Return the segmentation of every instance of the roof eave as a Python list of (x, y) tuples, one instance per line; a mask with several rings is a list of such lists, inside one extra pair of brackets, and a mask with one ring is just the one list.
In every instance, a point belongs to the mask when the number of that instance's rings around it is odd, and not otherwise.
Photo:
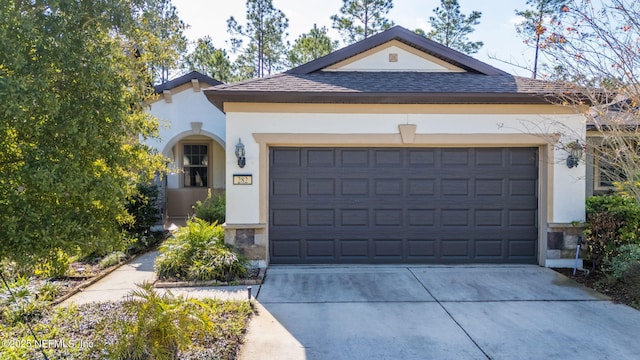
[(163, 83), (154, 86), (154, 94), (160, 94), (166, 90), (170, 90), (190, 82), (195, 79), (202, 83), (212, 86), (222, 85), (223, 83), (215, 79), (203, 74), (196, 71), (193, 71), (179, 77)]
[(341, 93), (331, 92), (312, 92), (302, 93), (280, 92), (252, 92), (242, 91), (236, 92), (207, 89), (205, 93), (209, 101), (222, 111), (224, 111), (224, 103), (228, 102), (243, 103), (287, 103), (334, 104), (553, 104), (557, 99), (549, 94), (498, 93), (355, 93), (345, 92)]

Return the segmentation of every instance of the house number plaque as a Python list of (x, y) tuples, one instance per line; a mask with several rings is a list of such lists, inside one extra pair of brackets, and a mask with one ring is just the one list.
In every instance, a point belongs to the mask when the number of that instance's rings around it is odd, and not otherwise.
[(233, 178), (233, 184), (236, 185), (252, 185), (252, 175), (235, 175), (234, 173)]

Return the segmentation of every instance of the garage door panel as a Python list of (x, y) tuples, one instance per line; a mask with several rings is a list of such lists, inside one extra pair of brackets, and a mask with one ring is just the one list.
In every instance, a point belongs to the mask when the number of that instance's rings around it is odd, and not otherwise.
[(289, 148), (282, 148), (278, 149), (274, 149), (271, 152), (271, 166), (274, 167), (285, 166), (283, 167), (299, 166), (301, 163), (300, 159), (301, 149)]
[(306, 182), (307, 195), (312, 196), (335, 196), (335, 185), (336, 179), (327, 178), (308, 178)]
[(340, 213), (341, 217), (340, 226), (344, 226), (347, 227), (352, 226), (367, 227), (369, 224), (369, 211), (366, 209), (353, 209), (349, 210), (342, 210)]
[(509, 221), (508, 225), (511, 227), (530, 227), (534, 226), (537, 222), (537, 214), (535, 210), (510, 210), (508, 215)]
[(282, 178), (271, 183), (272, 187), (272, 194), (276, 196), (296, 196), (298, 197), (302, 195), (301, 190), (301, 179), (290, 179)]
[(505, 211), (501, 209), (478, 209), (474, 213), (475, 226), (480, 227), (500, 227), (505, 225), (506, 221)]
[(535, 250), (536, 242), (533, 240), (528, 241), (524, 240), (517, 240), (509, 242), (509, 257), (528, 257), (531, 252)]
[(340, 167), (368, 167), (370, 162), (370, 151), (366, 149), (345, 149), (343, 150), (339, 150), (340, 156), (339, 155), (340, 163)]
[(358, 178), (354, 179), (343, 179), (341, 182), (341, 190), (340, 195), (344, 196), (355, 195), (359, 195), (364, 196), (369, 195), (370, 190), (369, 187), (369, 180), (365, 178)]
[(447, 166), (468, 166), (470, 159), (470, 152), (466, 149), (442, 149), (441, 154), (441, 161), (442, 165)]
[(357, 258), (368, 259), (370, 251), (369, 246), (369, 239), (339, 239), (340, 257), (351, 258)]
[(309, 149), (306, 153), (306, 161), (308, 167), (329, 167), (331, 168), (336, 166), (335, 151), (332, 149)]
[(294, 148), (272, 148), (270, 159), (269, 237), (272, 263), (442, 263), (504, 262), (535, 263), (537, 250), (538, 192), (537, 148), (445, 148)]
[(440, 225), (446, 227), (450, 226), (461, 227), (466, 227), (470, 226), (470, 211), (466, 209), (448, 209), (440, 211)]
[(395, 258), (402, 261), (403, 249), (403, 239), (385, 239), (383, 240), (374, 240), (374, 253), (376, 258)]
[(437, 214), (435, 209), (408, 209), (407, 211), (408, 227), (431, 227), (436, 225), (436, 216)]
[(488, 239), (476, 239), (474, 242), (474, 254), (476, 258), (486, 258), (499, 259), (505, 257), (505, 248), (506, 242), (502, 240)]
[(526, 148), (513, 148), (509, 153), (509, 164), (511, 167), (524, 166), (529, 167), (537, 165), (537, 156), (531, 152)]
[(436, 161), (436, 149), (409, 149), (408, 152), (408, 162), (410, 166), (424, 168), (435, 167)]
[(404, 152), (399, 149), (386, 149), (382, 150), (374, 150), (374, 159), (376, 167), (390, 167), (397, 168), (403, 166), (403, 158)]
[(373, 211), (374, 213), (375, 226), (402, 226), (404, 218), (402, 209), (379, 209)]
[(526, 179), (513, 179), (509, 181), (509, 196), (535, 196), (537, 192), (536, 180)]
[(399, 196), (403, 195), (403, 184), (404, 182), (402, 178), (390, 179), (379, 179), (374, 181), (375, 187), (375, 195), (390, 195)]
[(436, 247), (437, 241), (434, 239), (414, 238), (416, 239), (407, 239), (407, 254), (406, 258), (416, 260), (422, 259), (423, 260), (435, 260), (437, 257)]
[(501, 149), (475, 149), (475, 165), (479, 167), (489, 166), (492, 167), (502, 167), (504, 163), (504, 151)]
[(437, 181), (434, 179), (408, 179), (407, 184), (408, 182), (408, 196), (434, 196), (437, 184)]
[(443, 239), (439, 242), (440, 244), (440, 254), (442, 258), (452, 257), (455, 258), (470, 258), (470, 241), (466, 239)]
[(276, 257), (291, 258), (299, 258), (301, 254), (301, 247), (302, 243), (297, 240), (280, 240), (272, 244), (272, 256)]
[(443, 196), (466, 196), (470, 194), (469, 183), (469, 179), (442, 178), (441, 192)]
[(335, 209), (309, 209), (306, 211), (307, 219), (306, 225), (311, 226), (325, 226), (334, 227), (336, 226), (335, 219)]
[(506, 188), (505, 185), (505, 181), (499, 178), (497, 179), (475, 179), (474, 183), (475, 191), (475, 195), (480, 196), (504, 196)]
[(306, 255), (307, 258), (323, 258), (330, 259), (334, 258), (336, 254), (335, 247), (335, 241), (332, 239), (310, 239), (305, 241)]
[(301, 226), (301, 210), (295, 209), (275, 209), (271, 211), (272, 223), (273, 226), (284, 226), (282, 227), (291, 226)]

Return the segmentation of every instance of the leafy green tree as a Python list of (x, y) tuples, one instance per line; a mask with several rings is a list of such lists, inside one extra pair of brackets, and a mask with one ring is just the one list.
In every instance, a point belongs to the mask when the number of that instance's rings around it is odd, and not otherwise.
[(183, 65), (184, 70), (195, 71), (205, 74), (225, 83), (233, 80), (232, 65), (228, 55), (224, 49), (219, 49), (214, 46), (211, 37), (206, 36), (197, 40), (194, 50), (185, 57)]
[(150, 65), (145, 61), (153, 59), (154, 47), (144, 48), (154, 36), (138, 24), (138, 15), (147, 9), (146, 1), (126, 2), (115, 0), (91, 1), (24, 1), (0, 0), (0, 104), (0, 208), (0, 260), (7, 259), (22, 263), (35, 263), (43, 259), (55, 259), (57, 251), (91, 253), (108, 251), (120, 242), (120, 223), (132, 217), (125, 210), (126, 198), (136, 192), (136, 183), (150, 178), (163, 162), (161, 158), (139, 141), (157, 132), (157, 123), (146, 111), (146, 102), (152, 95)]
[(135, 15), (140, 31), (140, 41), (139, 46), (151, 55), (146, 60), (152, 72), (154, 83), (162, 83), (168, 81), (172, 70), (176, 70), (179, 67), (178, 60), (186, 51), (187, 47), (187, 40), (183, 33), (187, 26), (179, 17), (176, 8), (172, 4), (171, 0), (136, 0), (132, 2), (143, 2), (144, 6), (140, 7)]
[(393, 0), (343, 0), (343, 4), (340, 10), (340, 15), (336, 14), (331, 17), (333, 24), (333, 28), (338, 30), (341, 34), (345, 43), (353, 43), (361, 40), (381, 31), (386, 30), (395, 24), (385, 17), (393, 7)]
[[(481, 17), (482, 13), (478, 11), (472, 11), (469, 15), (465, 15), (460, 12), (460, 6), (457, 0), (441, 0), (440, 7), (436, 7), (433, 11), (435, 15), (430, 17), (429, 19), (432, 30), (427, 33), (426, 37), (454, 49), (467, 54), (476, 54), (483, 45), (482, 41), (473, 42), (468, 40), (467, 36), (475, 30), (474, 26), (478, 25)], [(419, 34), (421, 32), (415, 31)]]
[[(230, 17), (227, 21), (228, 32), (236, 37), (231, 39), (232, 48), (233, 52), (243, 51), (236, 60), (237, 75), (242, 79), (261, 77), (272, 74), (284, 68), (284, 59), (286, 52), (286, 46), (283, 39), (287, 36), (288, 20), (284, 13), (273, 6), (272, 0), (247, 0), (246, 25), (240, 25), (234, 17)], [(242, 49), (244, 39), (248, 40), (248, 45)]]
[(516, 10), (515, 14), (522, 17), (524, 20), (516, 26), (517, 32), (524, 38), (524, 42), (535, 47), (534, 64), (533, 62), (532, 78), (537, 78), (538, 72), (539, 50), (544, 47), (544, 39), (548, 34), (547, 27), (553, 23), (557, 22), (559, 17), (562, 13), (563, 6), (567, 2), (564, 0), (527, 0), (526, 5), (530, 7), (525, 10)]
[(427, 35), (425, 31), (424, 30), (420, 28), (417, 28), (413, 31), (417, 34), (421, 36), (426, 37)]
[(327, 34), (328, 30), (326, 27), (318, 28), (314, 25), (314, 28), (308, 33), (300, 35), (295, 41), (292, 47), (287, 54), (287, 59), (290, 66), (293, 67), (301, 65), (326, 55), (334, 51), (338, 46), (338, 42), (331, 39)]

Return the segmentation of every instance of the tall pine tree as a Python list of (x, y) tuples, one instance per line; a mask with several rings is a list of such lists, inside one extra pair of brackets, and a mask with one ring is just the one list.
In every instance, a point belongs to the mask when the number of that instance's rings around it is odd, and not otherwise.
[(145, 6), (141, 7), (139, 12), (135, 14), (138, 25), (143, 30), (138, 34), (142, 34), (140, 47), (146, 51), (140, 54), (145, 58), (147, 52), (154, 55), (146, 59), (154, 77), (154, 83), (162, 83), (168, 81), (171, 75), (171, 72), (179, 67), (178, 60), (186, 52), (187, 44), (187, 39), (183, 33), (187, 26), (179, 17), (177, 11), (171, 0), (146, 0)]
[(475, 30), (474, 26), (478, 25), (481, 17), (482, 13), (478, 11), (472, 11), (468, 16), (461, 13), (459, 4), (457, 0), (441, 0), (440, 7), (436, 7), (433, 11), (436, 15), (429, 18), (432, 29), (425, 36), (444, 45), (467, 54), (475, 54), (483, 45), (483, 41), (478, 41), (474, 42), (469, 40), (467, 36)]
[(214, 46), (210, 36), (206, 36), (197, 40), (194, 50), (184, 57), (183, 69), (190, 71), (197, 71), (212, 77), (222, 82), (229, 82), (233, 80), (232, 65), (228, 55), (224, 49), (219, 49)]
[(516, 15), (520, 16), (525, 20), (517, 25), (516, 30), (524, 39), (525, 43), (535, 47), (534, 64), (533, 62), (532, 78), (537, 78), (538, 72), (539, 54), (540, 50), (544, 45), (547, 28), (558, 21), (558, 18), (562, 13), (563, 6), (566, 1), (562, 0), (527, 0), (526, 5), (530, 7), (525, 10), (515, 10)]
[(327, 34), (328, 31), (326, 27), (318, 28), (314, 25), (310, 32), (299, 36), (294, 43), (294, 44), (287, 54), (288, 65), (292, 67), (298, 66), (311, 61), (328, 54), (335, 50), (338, 46), (338, 42), (331, 39)]
[[(282, 11), (274, 7), (272, 0), (246, 0), (246, 25), (240, 25), (234, 17), (227, 19), (228, 32), (235, 36), (231, 41), (233, 52), (241, 52), (236, 61), (237, 74), (239, 78), (244, 79), (256, 77), (263, 77), (284, 69), (284, 57), (287, 51), (284, 39), (287, 35), (288, 19)], [(244, 40), (248, 40), (248, 45), (243, 48)]]
[(395, 24), (385, 17), (393, 7), (393, 0), (343, 0), (343, 4), (340, 10), (340, 14), (333, 15), (331, 19), (333, 22), (333, 28), (338, 30), (341, 34), (345, 43), (349, 44), (359, 41), (379, 32), (387, 29)]

